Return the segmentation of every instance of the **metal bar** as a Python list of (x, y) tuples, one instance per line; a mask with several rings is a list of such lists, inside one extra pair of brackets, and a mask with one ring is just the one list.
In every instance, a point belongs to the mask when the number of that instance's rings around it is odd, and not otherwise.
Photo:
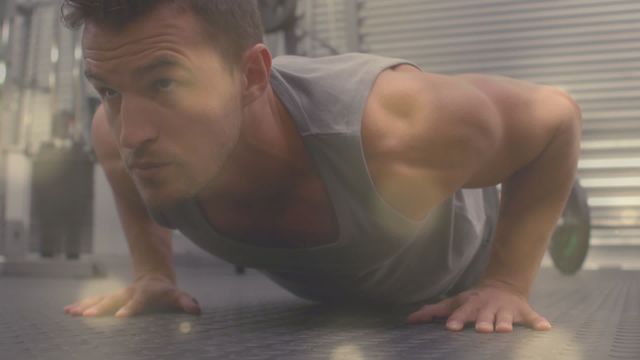
[(359, 0), (344, 0), (345, 22), (345, 35), (347, 46), (347, 50), (351, 52), (359, 52), (361, 48), (360, 23), (360, 13)]
[[(0, 255), (5, 255), (5, 240), (6, 218), (6, 177), (7, 170), (6, 167), (6, 152), (0, 147)], [(0, 275), (2, 272), (0, 270)]]

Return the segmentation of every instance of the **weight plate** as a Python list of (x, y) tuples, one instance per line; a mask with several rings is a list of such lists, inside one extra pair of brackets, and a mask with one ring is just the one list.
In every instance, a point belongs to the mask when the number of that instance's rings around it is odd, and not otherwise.
[(560, 221), (553, 234), (549, 248), (549, 252), (555, 267), (561, 272), (568, 275), (574, 274), (581, 269), (588, 252), (589, 246), (591, 225), (590, 212), (585, 191), (577, 181), (573, 187)]

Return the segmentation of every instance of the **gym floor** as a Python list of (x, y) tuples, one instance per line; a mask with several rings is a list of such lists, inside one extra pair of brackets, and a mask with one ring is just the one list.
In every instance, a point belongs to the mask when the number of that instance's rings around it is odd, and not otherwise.
[(244, 275), (236, 275), (232, 266), (201, 260), (179, 259), (177, 267), (179, 283), (183, 289), (196, 296), (203, 308), (203, 314), (198, 317), (182, 314), (154, 314), (127, 319), (103, 318), (76, 318), (65, 315), (61, 309), (78, 298), (117, 289), (128, 282), (130, 274), (125, 258), (109, 264), (109, 276), (96, 279), (74, 279), (0, 276), (0, 359), (325, 359), (329, 360), (396, 359), (640, 359), (640, 271), (589, 266), (574, 276), (564, 276), (550, 266), (543, 267), (537, 280), (531, 300), (535, 308), (550, 319), (555, 328), (545, 334), (517, 326), (512, 334), (477, 334), (471, 327), (458, 334), (445, 331), (444, 324), (406, 325), (403, 319), (414, 309), (400, 308), (386, 310), (333, 308), (299, 300), (273, 284), (259, 273), (250, 270)]

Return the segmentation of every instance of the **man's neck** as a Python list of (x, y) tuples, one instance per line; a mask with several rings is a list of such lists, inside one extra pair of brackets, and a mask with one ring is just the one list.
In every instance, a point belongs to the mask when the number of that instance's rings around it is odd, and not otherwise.
[(236, 148), (225, 165), (213, 192), (200, 202), (208, 219), (221, 233), (238, 240), (261, 246), (290, 247), (303, 247), (324, 245), (337, 238), (337, 222), (325, 187), (315, 170), (310, 157), (292, 119), (279, 100), (270, 90), (261, 104), (248, 111), (242, 135)]
[(277, 96), (269, 89), (264, 96), (246, 108), (241, 135), (235, 149), (224, 165), (212, 190), (201, 200), (205, 203), (215, 202), (218, 207), (221, 203), (234, 204), (253, 204), (268, 203), (282, 197), (312, 170), (308, 154), (292, 119)]

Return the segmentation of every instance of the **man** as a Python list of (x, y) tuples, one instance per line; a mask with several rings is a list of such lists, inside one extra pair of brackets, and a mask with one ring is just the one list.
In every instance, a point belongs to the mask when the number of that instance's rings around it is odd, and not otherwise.
[[(508, 332), (516, 322), (540, 331), (550, 329), (550, 323), (531, 308), (527, 299), (549, 239), (574, 181), (579, 148), (581, 114), (575, 102), (561, 90), (506, 78), (470, 74), (446, 76), (423, 72), (407, 61), (355, 54), (317, 59), (283, 57), (273, 60), (263, 44), (255, 1), (152, 1), (66, 0), (66, 21), (72, 25), (84, 24), (83, 45), (87, 76), (103, 99), (94, 119), (93, 137), (96, 154), (109, 179), (132, 254), (136, 278), (132, 285), (113, 294), (84, 300), (64, 308), (68, 314), (129, 316), (148, 310), (178, 309), (195, 315), (201, 311), (196, 300), (177, 288), (171, 259), (170, 228), (177, 228), (201, 247), (237, 265), (255, 267), (292, 292), (315, 301), (387, 304), (429, 303), (408, 318), (414, 324), (446, 316), (448, 330), (459, 331), (469, 322), (480, 332)], [(495, 185), (503, 184), (499, 212)]]

